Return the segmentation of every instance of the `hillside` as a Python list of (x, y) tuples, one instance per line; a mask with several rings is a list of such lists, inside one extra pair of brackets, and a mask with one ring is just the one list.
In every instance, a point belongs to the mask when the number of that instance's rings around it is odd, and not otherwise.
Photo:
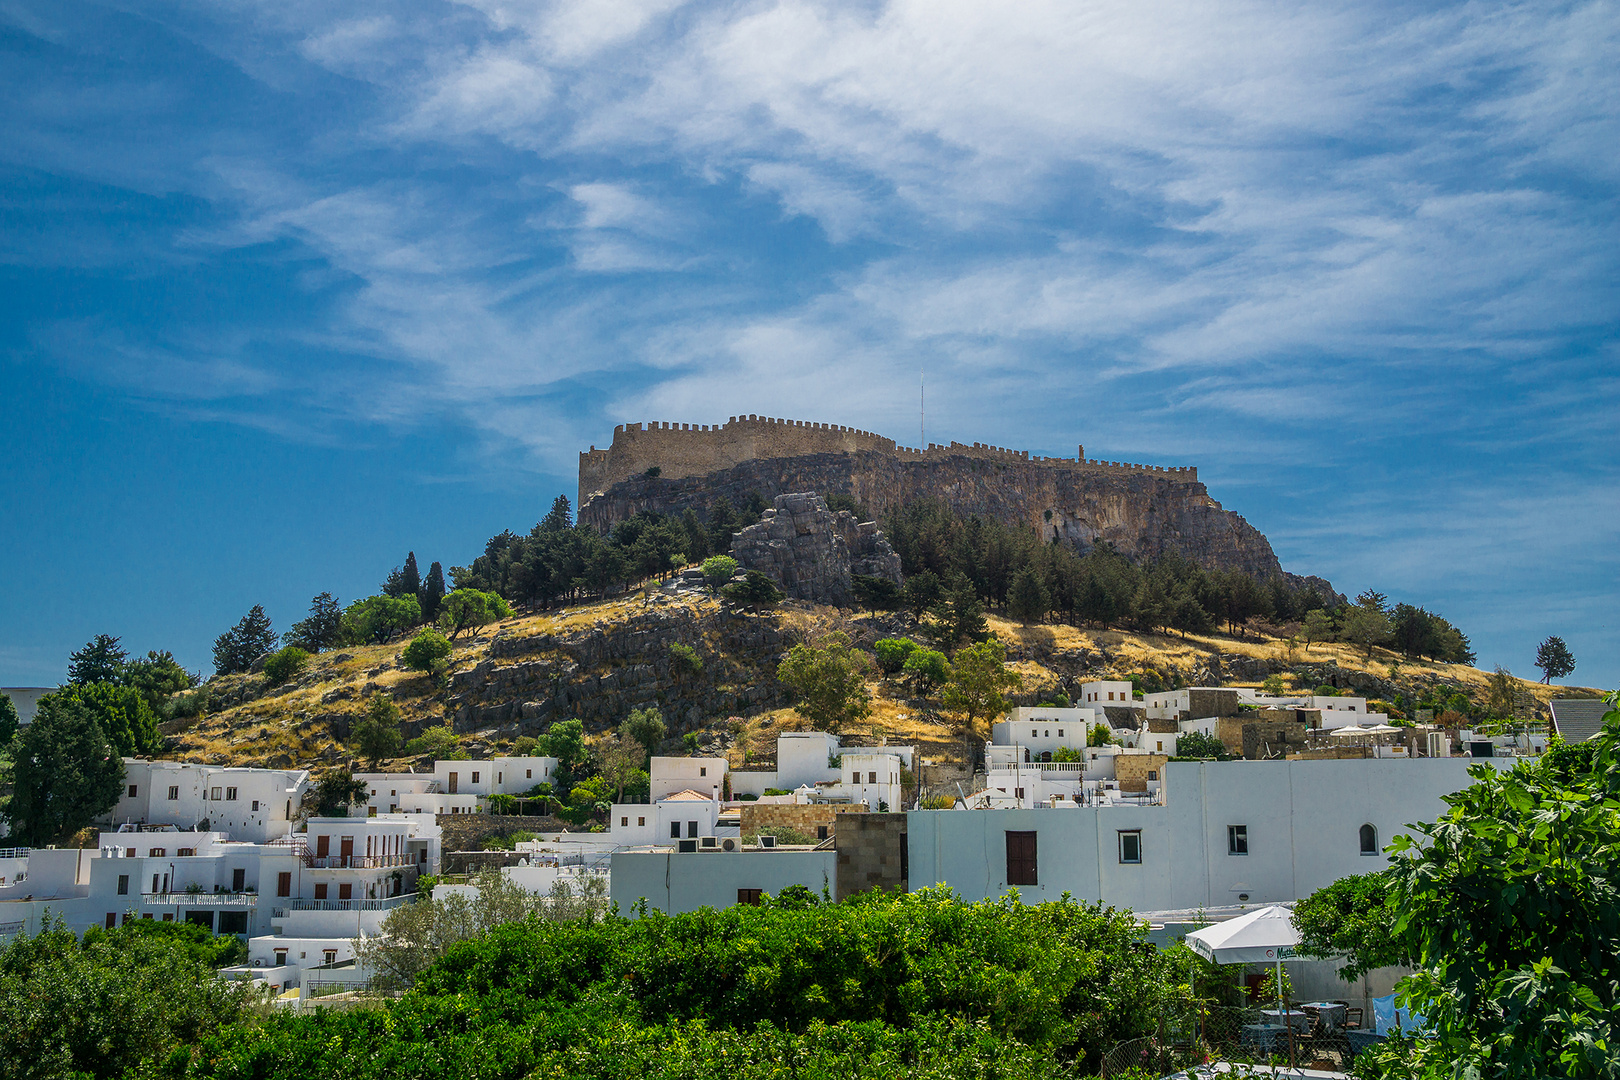
[[(215, 702), (207, 716), (167, 723), (164, 756), (209, 763), (321, 769), (350, 760), (343, 744), (371, 694), (388, 692), (402, 709), (406, 737), (448, 723), (474, 756), (507, 748), (521, 735), (542, 733), (553, 720), (579, 717), (590, 735), (609, 731), (634, 708), (656, 704), (669, 724), (668, 753), (685, 753), (689, 733), (705, 751), (728, 754), (734, 767), (773, 761), (777, 732), (805, 727), (773, 673), (778, 659), (795, 643), (840, 629), (868, 648), (879, 637), (906, 634), (926, 641), (928, 629), (906, 614), (860, 614), (792, 601), (774, 612), (753, 613), (701, 596), (649, 590), (613, 600), (513, 618), (455, 641), (449, 674), (441, 681), (404, 669), (399, 657), (405, 641), (319, 653), (301, 678), (271, 689), (260, 674), (216, 678), (208, 684)], [(1297, 687), (1327, 684), (1384, 701), (1441, 685), (1483, 703), (1490, 674), (1464, 665), (1409, 661), (1377, 648), (1369, 661), (1358, 647), (1331, 643), (1290, 649), (1286, 641), (1264, 632), (1242, 640), (1224, 635), (1165, 636), (1054, 625), (1021, 625), (991, 615), (988, 625), (1009, 646), (1009, 659), (1026, 681), (1016, 700), (1033, 704), (1049, 691), (1074, 695), (1084, 679), (1140, 677), (1144, 685), (1256, 685), (1275, 672)], [(863, 729), (848, 736), (920, 744), (924, 758), (950, 772), (961, 756), (960, 738), (936, 701), (910, 698), (900, 684), (873, 678), (873, 713)], [(1549, 697), (1595, 691), (1518, 681), (1528, 711), (1543, 715)], [(678, 643), (694, 649), (704, 665), (699, 673), (683, 673), (671, 661), (670, 647)], [(390, 764), (401, 769), (415, 761), (401, 757)]]

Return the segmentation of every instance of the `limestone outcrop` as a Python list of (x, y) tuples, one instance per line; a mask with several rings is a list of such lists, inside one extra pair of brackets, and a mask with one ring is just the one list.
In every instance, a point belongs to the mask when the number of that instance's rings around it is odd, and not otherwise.
[(822, 497), (810, 491), (777, 496), (758, 523), (734, 535), (731, 552), (742, 569), (759, 571), (772, 579), (792, 598), (847, 607), (853, 602), (852, 573), (901, 582), (900, 559), (874, 522), (860, 522), (848, 511), (830, 511)]

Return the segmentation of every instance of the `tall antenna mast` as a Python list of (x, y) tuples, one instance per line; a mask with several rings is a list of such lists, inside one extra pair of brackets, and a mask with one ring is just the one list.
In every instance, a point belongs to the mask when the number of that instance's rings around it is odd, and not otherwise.
[(925, 431), (925, 369), (920, 369), (919, 374), (919, 450), (926, 451), (927, 447)]

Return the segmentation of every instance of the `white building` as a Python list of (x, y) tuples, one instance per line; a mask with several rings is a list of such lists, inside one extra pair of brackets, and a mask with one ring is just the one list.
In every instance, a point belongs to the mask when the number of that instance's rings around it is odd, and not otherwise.
[(223, 767), (178, 762), (125, 758), (125, 789), (116, 806), (100, 820), (114, 827), (125, 825), (163, 825), (221, 833), (233, 840), (262, 843), (290, 833), (300, 816), (303, 800), (312, 783), (308, 771)]
[(690, 789), (672, 793), (651, 804), (617, 804), (613, 806), (610, 819), (610, 834), (616, 846), (672, 845), (678, 840), (714, 837), (723, 804), (709, 793)]
[(779, 734), (776, 770), (747, 770), (730, 772), (733, 798), (743, 795), (763, 796), (769, 788), (799, 793), (799, 801), (864, 803), (875, 812), (884, 804), (891, 810), (902, 809), (906, 777), (915, 763), (915, 748), (908, 745), (884, 746), (843, 746), (838, 736), (822, 732), (787, 732)]
[(651, 758), (649, 774), (650, 782), (650, 798), (655, 802), (676, 793), (690, 790), (704, 793), (717, 801), (722, 797), (728, 768), (727, 758), (719, 757), (656, 757)]
[(1132, 683), (1128, 681), (1104, 681), (1087, 682), (1082, 684), (1079, 704), (1096, 708), (1110, 707), (1131, 707), (1137, 703)]
[(622, 915), (634, 915), (640, 901), (645, 898), (649, 908), (671, 914), (694, 911), (704, 907), (719, 909), (739, 903), (757, 903), (764, 894), (776, 895), (791, 885), (803, 885), (818, 896), (835, 894), (837, 853), (831, 850), (739, 848), (735, 850), (714, 849), (683, 852), (673, 849), (614, 852), (611, 862), (610, 895)]
[[(133, 919), (194, 922), (216, 932), (247, 937), (251, 962), (240, 971), (280, 989), (298, 985), (298, 970), (326, 963), (329, 952), (348, 958), (354, 937), (376, 932), (390, 909), (413, 900), (418, 875), (439, 868), (440, 828), (430, 819), (404, 814), (363, 818), (312, 818), (307, 830), (262, 843), (235, 840), (220, 832), (128, 825), (100, 833), (96, 849), (38, 849), (30, 851), (26, 878), (0, 889), (0, 933), (37, 932), (47, 911), (80, 933), (91, 926), (111, 927)], [(273, 962), (278, 953), (295, 959), (284, 965)]]
[(1342, 877), (1386, 866), (1382, 849), (1408, 822), (1433, 819), (1447, 808), (1440, 798), (1469, 784), (1466, 759), (1422, 758), (1307, 761), (1170, 762), (1161, 801), (1047, 809), (912, 811), (907, 818), (910, 885), (947, 884), (969, 901), (997, 897), (1014, 885), (1027, 903), (1056, 899), (1062, 894), (1142, 911), (1295, 900)]
[(435, 760), (432, 772), (416, 773), (361, 772), (354, 775), (369, 785), (369, 798), (364, 804), (368, 813), (459, 814), (484, 812), (489, 796), (499, 794), (521, 796), (540, 783), (553, 783), (559, 763), (554, 757), (525, 756), (521, 757), (499, 757), (482, 760)]

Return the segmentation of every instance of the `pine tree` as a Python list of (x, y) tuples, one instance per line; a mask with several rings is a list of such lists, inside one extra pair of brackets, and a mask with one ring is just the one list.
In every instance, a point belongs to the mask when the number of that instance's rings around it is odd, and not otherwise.
[(117, 682), (121, 679), (128, 654), (120, 646), (120, 638), (99, 633), (81, 649), (70, 654), (68, 670), (68, 683), (80, 685), (104, 682)]
[(342, 608), (338, 599), (327, 591), (313, 597), (308, 617), (297, 622), (283, 637), (284, 644), (296, 646), (313, 654), (334, 647), (339, 643), (342, 629)]
[(419, 595), (423, 586), (414, 551), (409, 551), (404, 564), (401, 581), (402, 595)]
[(550, 510), (538, 525), (538, 532), (563, 532), (573, 527), (573, 519), (570, 501), (566, 495), (559, 494), (555, 499)]
[(1562, 639), (1557, 636), (1549, 636), (1538, 648), (1534, 665), (1543, 671), (1544, 677), (1542, 681), (1548, 683), (1555, 678), (1561, 678), (1569, 674), (1575, 669), (1576, 663), (1574, 656)]
[(1025, 566), (1014, 575), (1008, 595), (1008, 608), (1010, 616), (1022, 623), (1039, 622), (1050, 608), (1050, 594), (1032, 567)]
[(446, 592), (445, 576), (441, 564), (435, 560), (431, 565), (420, 595), (423, 622), (433, 623), (436, 619), (439, 607)]
[(248, 671), (259, 658), (275, 649), (276, 639), (271, 622), (260, 605), (255, 604), (236, 626), (216, 639), (213, 652), (216, 673), (223, 675)]

